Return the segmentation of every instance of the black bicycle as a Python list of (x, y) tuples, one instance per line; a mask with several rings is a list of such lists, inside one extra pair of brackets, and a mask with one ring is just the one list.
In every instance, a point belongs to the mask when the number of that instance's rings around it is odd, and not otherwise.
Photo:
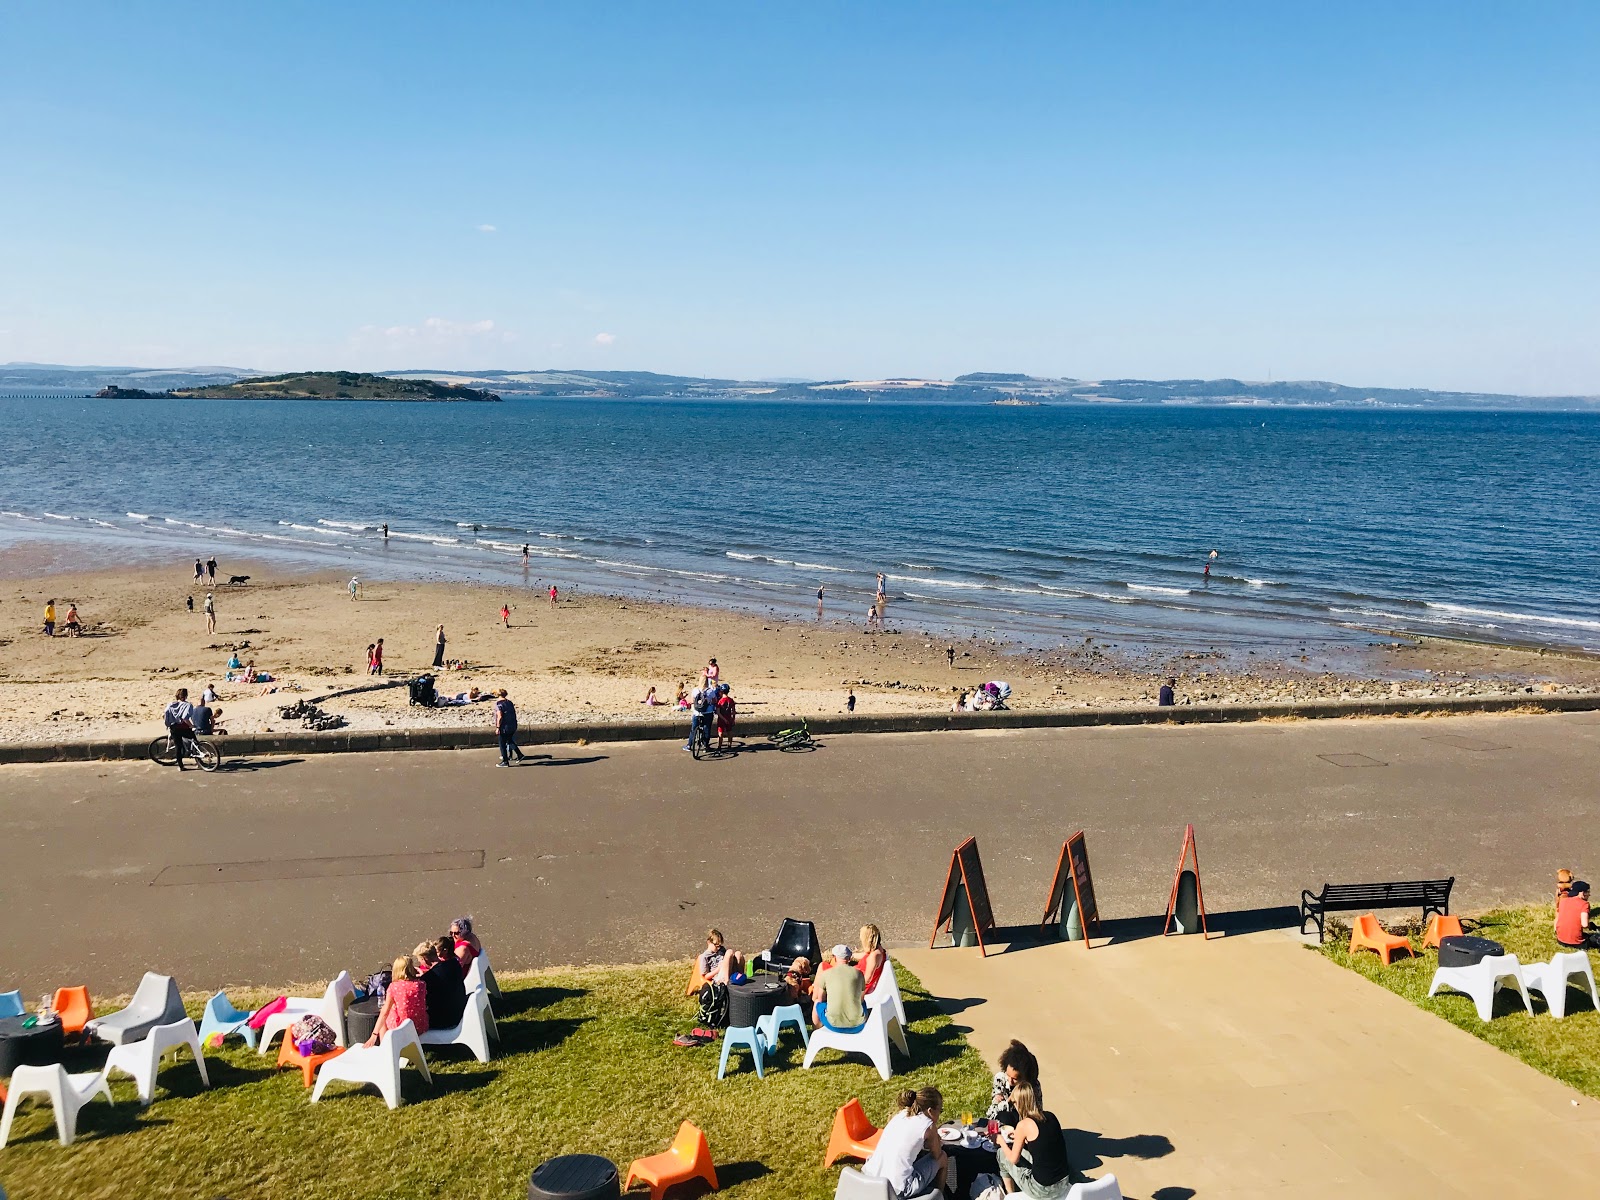
[(201, 740), (191, 733), (162, 735), (153, 740), (148, 751), (151, 760), (161, 765), (170, 766), (176, 765), (178, 759), (173, 737), (183, 737), (185, 756), (193, 759), (203, 771), (214, 772), (220, 767), (222, 759), (220, 752), (214, 743)]
[(810, 752), (818, 747), (811, 734), (805, 720), (801, 718), (799, 726), (778, 731), (768, 736), (768, 740), (778, 749), (783, 752)]

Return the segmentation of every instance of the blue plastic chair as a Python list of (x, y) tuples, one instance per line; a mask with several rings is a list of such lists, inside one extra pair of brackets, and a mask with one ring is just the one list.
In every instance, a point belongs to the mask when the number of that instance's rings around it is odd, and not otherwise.
[(205, 1046), (210, 1037), (220, 1034), (224, 1041), (231, 1035), (241, 1036), (252, 1051), (257, 1045), (257, 1031), (248, 1025), (250, 1013), (240, 1011), (234, 1008), (224, 992), (219, 991), (207, 1001), (198, 1034), (201, 1045)]
[(809, 1048), (809, 1031), (802, 1007), (797, 1004), (778, 1007), (773, 1012), (758, 1019), (757, 1030), (764, 1040), (768, 1053), (775, 1053), (779, 1045), (782, 1029), (791, 1023), (799, 1030), (804, 1047)]
[(25, 1010), (19, 989), (4, 993), (0, 993), (0, 1017), (12, 1017), (24, 1015)]
[(718, 1080), (724, 1079), (730, 1051), (734, 1045), (744, 1045), (750, 1047), (752, 1060), (759, 1079), (764, 1079), (763, 1063), (765, 1048), (760, 1034), (755, 1027), (731, 1027), (724, 1031), (721, 1055), (717, 1076)]

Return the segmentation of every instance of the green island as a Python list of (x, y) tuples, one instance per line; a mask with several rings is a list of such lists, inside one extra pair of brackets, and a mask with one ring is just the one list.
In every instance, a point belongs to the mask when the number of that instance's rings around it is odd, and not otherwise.
[(271, 376), (243, 378), (231, 383), (172, 389), (164, 393), (149, 393), (133, 389), (109, 387), (100, 392), (105, 398), (142, 398), (154, 396), (212, 399), (262, 399), (442, 402), (498, 402), (502, 397), (491, 391), (421, 378), (394, 378), (368, 373), (336, 372), (301, 372)]

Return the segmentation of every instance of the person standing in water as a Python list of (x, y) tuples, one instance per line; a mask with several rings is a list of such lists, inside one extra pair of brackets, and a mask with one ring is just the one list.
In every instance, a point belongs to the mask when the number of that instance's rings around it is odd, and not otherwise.
[(824, 586), (819, 585), (816, 591), (817, 615), (819, 619), (823, 616), (823, 611), (825, 588)]
[(522, 547), (521, 554), (522, 562), (524, 569), (528, 568), (530, 551), (530, 546), (525, 543)]
[(444, 624), (437, 626), (435, 652), (432, 665), (438, 670), (444, 667), (444, 654), (447, 643)]
[(389, 525), (385, 522), (381, 527), (381, 532), (383, 540), (387, 541), (389, 538)]
[(1212, 564), (1219, 558), (1219, 552), (1217, 549), (1212, 549), (1209, 554), (1206, 561), (1202, 578), (1209, 579)]

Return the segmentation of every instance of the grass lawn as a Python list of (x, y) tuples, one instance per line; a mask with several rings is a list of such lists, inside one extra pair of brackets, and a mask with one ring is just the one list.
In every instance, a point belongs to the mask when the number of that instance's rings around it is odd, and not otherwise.
[[(1341, 925), (1338, 935), (1331, 919), (1323, 954), (1534, 1067), (1592, 1097), (1600, 1098), (1600, 1017), (1588, 996), (1575, 984), (1569, 989), (1565, 1019), (1552, 1019), (1540, 994), (1529, 992), (1535, 1010), (1529, 1015), (1514, 992), (1502, 989), (1496, 996), (1493, 1021), (1481, 1022), (1471, 999), (1462, 993), (1444, 992), (1428, 1000), (1427, 993), (1437, 962), (1436, 950), (1422, 950), (1420, 929), (1386, 925), (1393, 934), (1410, 934), (1418, 958), (1395, 957), (1392, 966), (1384, 967), (1376, 953), (1364, 950), (1351, 957), (1348, 951), (1349, 929)], [(1552, 930), (1553, 908), (1549, 905), (1491, 911), (1478, 919), (1463, 918), (1465, 932), (1493, 939), (1524, 963), (1547, 961), (1560, 950)], [(1590, 952), (1591, 963), (1600, 968), (1594, 952)]]
[[(948, 1111), (987, 1107), (989, 1075), (982, 1061), (906, 970), (896, 966), (910, 1024), (911, 1064), (895, 1053), (896, 1075), (886, 1084), (863, 1058), (823, 1052), (813, 1070), (802, 1070), (799, 1040), (791, 1028), (763, 1082), (736, 1050), (726, 1080), (715, 1080), (720, 1043), (700, 1048), (676, 1048), (671, 1038), (693, 1027), (694, 1002), (681, 997), (683, 964), (567, 970), (501, 976), (499, 1057), (480, 1065), (463, 1048), (428, 1048), (433, 1087), (409, 1070), (403, 1079), (404, 1106), (389, 1112), (375, 1090), (335, 1083), (314, 1107), (297, 1071), (275, 1072), (276, 1053), (260, 1057), (235, 1040), (206, 1057), (213, 1088), (205, 1091), (187, 1054), (161, 1072), (153, 1104), (141, 1110), (131, 1079), (113, 1081), (114, 1108), (97, 1099), (80, 1112), (77, 1142), (59, 1147), (48, 1107), (29, 1103), (19, 1112), (8, 1147), (0, 1151), (0, 1183), (14, 1200), (96, 1197), (357, 1197), (400, 1196), (525, 1197), (530, 1170), (550, 1156), (577, 1151), (605, 1154), (625, 1173), (631, 1159), (663, 1151), (685, 1118), (705, 1129), (725, 1192), (737, 1197), (832, 1197), (838, 1170), (820, 1167), (834, 1112), (853, 1095), (881, 1125), (900, 1087), (933, 1084), (944, 1092)], [(67, 1063), (71, 1070), (98, 1069), (107, 1050), (100, 1046)], [(239, 1007), (264, 1003), (270, 994), (232, 994)], [(185, 997), (197, 1017), (204, 998)]]

